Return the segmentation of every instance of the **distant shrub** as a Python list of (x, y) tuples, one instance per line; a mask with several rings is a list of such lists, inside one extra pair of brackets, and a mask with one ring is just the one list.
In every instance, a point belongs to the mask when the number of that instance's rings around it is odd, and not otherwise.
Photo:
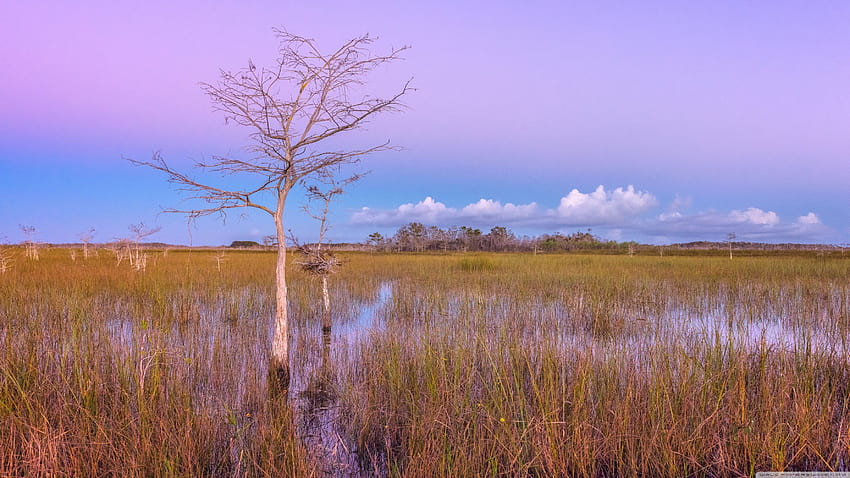
[(229, 248), (247, 248), (258, 247), (261, 245), (260, 244), (254, 241), (234, 241), (230, 244)]

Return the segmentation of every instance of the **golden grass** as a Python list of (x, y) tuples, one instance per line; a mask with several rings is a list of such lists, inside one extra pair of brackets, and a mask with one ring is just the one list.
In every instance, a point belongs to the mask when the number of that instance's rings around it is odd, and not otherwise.
[[(850, 258), (806, 256), (711, 257), (493, 254), (463, 255), (346, 254), (347, 266), (331, 279), (335, 327), (328, 343), (321, 330), (321, 297), (316, 280), (294, 269), (291, 273), (293, 397), (279, 397), (267, 392), (269, 324), (273, 309), (273, 254), (229, 251), (221, 262), (214, 251), (151, 252), (145, 272), (136, 272), (101, 250), (97, 257), (72, 259), (67, 250), (44, 250), (35, 262), (15, 251), (14, 264), (0, 279), (0, 476), (319, 476), (328, 470), (328, 458), (310, 438), (304, 415), (334, 410), (334, 431), (364, 468), (395, 476), (749, 476), (760, 470), (850, 470), (850, 343)], [(377, 301), (381, 284), (389, 284), (393, 296), (377, 310), (374, 330), (354, 336), (345, 332), (363, 306)]]

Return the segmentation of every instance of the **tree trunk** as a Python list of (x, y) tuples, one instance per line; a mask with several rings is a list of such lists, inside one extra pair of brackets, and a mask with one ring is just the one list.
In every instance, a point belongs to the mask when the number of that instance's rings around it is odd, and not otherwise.
[(322, 275), (322, 282), (323, 304), (324, 308), (323, 312), (326, 317), (330, 318), (330, 303), (328, 285), (328, 280), (327, 275)]
[(282, 392), (288, 391), (290, 380), (290, 373), (288, 349), (289, 341), (287, 308), (288, 302), (287, 298), (286, 265), (287, 260), (285, 230), (283, 220), (284, 206), (288, 190), (279, 191), (277, 206), (274, 216), (278, 244), (275, 279), (276, 298), (271, 360), (271, 373), (275, 388)]

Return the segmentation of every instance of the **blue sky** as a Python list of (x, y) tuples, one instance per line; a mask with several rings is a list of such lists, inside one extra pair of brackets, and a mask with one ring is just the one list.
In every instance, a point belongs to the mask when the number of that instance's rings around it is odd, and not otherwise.
[[(215, 245), (241, 239), (259, 239), (273, 230), (270, 218), (254, 213), (229, 215), (225, 224), (210, 217), (188, 226), (184, 217), (160, 214), (161, 207), (182, 207), (181, 197), (156, 172), (132, 167), (124, 158), (147, 159), (158, 150), (176, 167), (189, 171), (193, 160), (224, 154), (240, 155), (248, 132), (222, 122), (197, 84), (216, 81), (220, 69), (236, 70), (248, 63), (269, 64), (277, 47), (273, 26), (316, 39), (326, 50), (365, 32), (379, 37), (376, 50), (410, 44), (405, 60), (377, 73), (368, 84), (373, 92), (391, 92), (411, 76), (417, 91), (406, 99), (407, 111), (378, 118), (367, 129), (340, 139), (340, 146), (360, 147), (389, 139), (406, 149), (366, 158), (361, 169), (372, 171), (334, 204), (331, 240), (360, 241), (373, 231), (389, 233), (410, 220), (436, 225), (507, 226), (519, 234), (592, 229), (605, 238), (663, 243), (697, 240), (722, 240), (732, 231), (743, 241), (850, 243), (850, 48), (850, 5), (845, 2), (439, 2), (217, 2), (102, 2), (9, 2), (0, 24), (0, 242), (24, 240), (18, 225), (33, 225), (44, 242), (68, 242), (94, 227), (96, 242), (129, 235), (127, 225), (142, 222), (163, 229), (150, 239), (180, 244)], [(318, 228), (298, 210), (304, 201), (297, 191), (288, 204), (289, 227), (303, 240), (313, 239)]]

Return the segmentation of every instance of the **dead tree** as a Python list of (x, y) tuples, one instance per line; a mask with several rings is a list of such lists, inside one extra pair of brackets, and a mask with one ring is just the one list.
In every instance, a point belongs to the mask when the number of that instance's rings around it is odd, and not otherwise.
[(217, 270), (219, 274), (221, 273), (221, 269), (222, 263), (226, 261), (225, 255), (225, 251), (223, 250), (219, 250), (213, 258), (216, 263), (217, 267)]
[(129, 239), (123, 238), (115, 238), (117, 239), (113, 242), (105, 244), (105, 248), (114, 254), (116, 262), (116, 267), (120, 267), (121, 263), (126, 259), (129, 259), (129, 255), (131, 250), (131, 243)]
[(213, 214), (223, 215), (232, 208), (251, 207), (267, 213), (273, 218), (277, 240), (276, 283), (276, 305), (271, 355), (272, 369), (282, 389), (288, 388), (289, 376), (286, 264), (286, 233), (284, 207), (291, 190), (304, 179), (336, 172), (341, 165), (356, 163), (369, 154), (396, 149), (387, 142), (358, 149), (333, 149), (339, 142), (326, 148), (327, 140), (358, 129), (379, 113), (397, 111), (402, 108), (401, 98), (411, 90), (409, 81), (390, 96), (381, 98), (368, 95), (360, 89), (371, 71), (400, 59), (407, 47), (392, 48), (385, 54), (374, 54), (370, 49), (374, 39), (366, 35), (354, 38), (330, 53), (321, 52), (314, 40), (292, 34), (284, 30), (275, 30), (280, 43), (278, 60), (271, 67), (258, 67), (250, 60), (246, 67), (234, 72), (222, 70), (217, 84), (201, 84), (217, 111), (223, 113), (226, 121), (248, 128), (250, 132), (247, 159), (232, 157), (217, 157), (196, 164), (199, 170), (223, 175), (249, 176), (254, 179), (253, 188), (233, 189), (227, 185), (191, 177), (170, 167), (157, 152), (150, 161), (129, 160), (137, 165), (144, 165), (162, 172), (190, 198), (206, 203), (198, 208), (168, 210), (188, 214), (191, 219)]
[(90, 230), (80, 234), (78, 237), (82, 241), (83, 245), (83, 255), (84, 259), (89, 259), (89, 250), (91, 246), (91, 242), (93, 238), (95, 233), (95, 229), (91, 228)]
[(25, 247), (25, 254), (28, 259), (33, 260), (39, 260), (39, 250), (40, 244), (33, 239), (36, 233), (36, 228), (32, 226), (19, 225), (19, 227), (24, 234), (26, 239), (23, 243)]
[(160, 231), (162, 227), (151, 228), (145, 225), (143, 221), (137, 224), (131, 224), (128, 228), (132, 235), (131, 239), (132, 243), (132, 247), (129, 252), (129, 261), (131, 266), (137, 271), (144, 271), (146, 268), (148, 255), (141, 252), (141, 241), (146, 238)]
[(323, 302), (323, 330), (330, 332), (330, 301), (328, 285), (328, 276), (334, 273), (342, 263), (332, 252), (322, 249), (329, 228), (328, 217), (331, 203), (336, 196), (342, 194), (346, 186), (360, 179), (362, 175), (355, 175), (342, 181), (336, 181), (331, 175), (323, 174), (319, 179), (327, 187), (324, 189), (317, 185), (306, 186), (308, 201), (322, 201), (321, 210), (317, 212), (310, 208), (309, 204), (304, 207), (304, 211), (320, 223), (318, 239), (315, 243), (302, 245), (293, 236), (292, 240), (298, 251), (302, 255), (302, 259), (296, 262), (304, 271), (321, 277)]
[(726, 242), (728, 243), (729, 255), (730, 260), (733, 259), (732, 250), (734, 242), (737, 237), (738, 236), (734, 233), (729, 233), (728, 235), (727, 233), (727, 238)]

